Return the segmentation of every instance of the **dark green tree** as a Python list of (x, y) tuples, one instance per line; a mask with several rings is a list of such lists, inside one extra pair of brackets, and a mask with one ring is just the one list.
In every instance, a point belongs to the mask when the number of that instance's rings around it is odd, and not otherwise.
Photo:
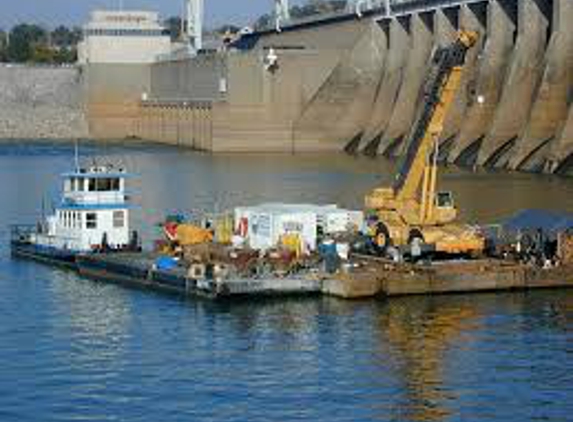
[(47, 31), (37, 25), (24, 24), (20, 24), (11, 29), (8, 50), (8, 59), (13, 62), (26, 62), (32, 60), (36, 46), (47, 45), (48, 35)]
[(8, 38), (7, 34), (4, 30), (0, 29), (0, 62), (4, 62), (8, 60), (8, 54), (7, 50), (8, 44)]
[(78, 41), (77, 36), (72, 29), (70, 29), (67, 27), (60, 25), (50, 33), (50, 41), (52, 46), (61, 47), (70, 47), (76, 45)]
[[(51, 60), (50, 62), (59, 64), (68, 63), (74, 63), (77, 59), (77, 44), (81, 41), (82, 35), (82, 29), (77, 27), (71, 28), (63, 26), (59, 26), (50, 33), (50, 48), (52, 51)], [(44, 54), (40, 56), (45, 63), (47, 57), (51, 57), (43, 52)], [(34, 61), (36, 61), (36, 57), (34, 57)]]
[(75, 63), (77, 60), (77, 47), (73, 46), (64, 48), (55, 51), (53, 57), (53, 62), (58, 63), (56, 64)]

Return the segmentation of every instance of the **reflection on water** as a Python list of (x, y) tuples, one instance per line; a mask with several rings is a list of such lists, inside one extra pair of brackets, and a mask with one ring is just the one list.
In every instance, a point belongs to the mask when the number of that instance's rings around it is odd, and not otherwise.
[[(200, 300), (189, 301), (83, 280), (73, 275), (31, 263), (9, 260), (5, 232), (0, 230), (0, 326), (2, 373), (0, 380), (0, 421), (122, 420), (139, 421), (157, 420), (246, 421), (290, 420), (369, 421), (482, 421), (567, 420), (573, 412), (573, 294), (567, 290), (517, 294), (431, 297), (383, 301), (347, 302), (326, 298), (289, 299), (214, 303)], [(81, 149), (85, 155), (103, 155), (122, 162), (141, 177), (130, 188), (141, 207), (136, 222), (150, 237), (155, 223), (167, 213), (193, 209), (206, 210), (268, 200), (332, 202), (359, 208), (364, 192), (378, 183), (389, 183), (392, 165), (383, 161), (334, 156), (214, 156), (147, 146), (130, 149), (110, 145), (100, 150), (90, 146)], [(573, 191), (570, 180), (514, 175), (501, 179), (498, 175), (466, 173), (448, 169), (443, 179), (445, 187), (454, 191), (467, 210), (464, 215), (472, 220), (493, 219), (519, 208), (540, 206), (573, 210)], [(56, 193), (57, 174), (69, 169), (73, 148), (69, 145), (0, 148), (0, 221), (10, 223), (37, 217), (44, 192)]]
[(396, 374), (404, 383), (404, 387), (407, 393), (406, 405), (401, 413), (402, 417), (414, 421), (445, 421), (451, 413), (447, 406), (447, 401), (456, 399), (455, 392), (446, 388), (446, 371), (448, 351), (457, 344), (464, 333), (466, 340), (474, 329), (478, 318), (475, 308), (466, 304), (436, 303), (432, 300), (414, 300), (415, 304), (399, 299), (388, 303), (381, 315), (379, 321), (381, 333), (387, 341), (384, 345), (396, 366)]
[[(97, 283), (84, 281), (78, 282), (78, 277), (68, 272), (56, 272), (50, 287), (55, 309), (62, 318), (70, 318), (65, 325), (68, 333), (58, 332), (63, 326), (55, 326), (53, 336), (58, 337), (67, 334), (74, 345), (70, 355), (70, 364), (80, 368), (89, 363), (103, 365), (109, 370), (114, 370), (113, 366), (121, 361), (124, 346), (129, 334), (131, 319), (131, 309), (127, 292)], [(112, 289), (114, 294), (109, 294)]]

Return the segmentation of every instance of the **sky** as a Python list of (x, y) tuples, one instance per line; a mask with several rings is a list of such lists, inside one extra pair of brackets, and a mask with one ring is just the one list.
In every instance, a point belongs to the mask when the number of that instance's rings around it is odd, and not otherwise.
[[(0, 28), (8, 28), (20, 22), (36, 23), (53, 26), (61, 23), (67, 25), (80, 25), (87, 20), (90, 10), (101, 8), (118, 8), (122, 1), (124, 9), (139, 9), (159, 11), (164, 17), (181, 14), (183, 0), (0, 0)], [(205, 0), (207, 26), (215, 26), (229, 22), (245, 25), (252, 22), (256, 17), (273, 9), (273, 0)], [(300, 3), (294, 0), (293, 4)]]

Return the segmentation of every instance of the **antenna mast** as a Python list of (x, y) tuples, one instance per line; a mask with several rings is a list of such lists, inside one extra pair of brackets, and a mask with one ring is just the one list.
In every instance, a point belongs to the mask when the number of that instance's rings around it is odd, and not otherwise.
[(197, 54), (203, 47), (203, 29), (204, 7), (204, 0), (186, 0), (187, 4), (186, 16), (187, 20), (187, 26), (186, 37), (192, 50)]
[(286, 21), (290, 20), (290, 9), (288, 0), (275, 0), (275, 28), (277, 32), (281, 32), (282, 23)]

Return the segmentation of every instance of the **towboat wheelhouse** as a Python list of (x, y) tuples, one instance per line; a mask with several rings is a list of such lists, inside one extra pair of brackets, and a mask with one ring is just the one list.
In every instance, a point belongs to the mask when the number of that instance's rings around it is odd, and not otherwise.
[(78, 254), (105, 251), (124, 250), (132, 247), (137, 240), (130, 234), (129, 219), (129, 206), (126, 193), (126, 180), (129, 176), (124, 170), (108, 166), (94, 166), (87, 168), (78, 168), (75, 172), (63, 174), (63, 191), (60, 203), (53, 214), (34, 226), (17, 226), (12, 228), (12, 249), (15, 253), (37, 258), (37, 254), (55, 258), (71, 257)]

